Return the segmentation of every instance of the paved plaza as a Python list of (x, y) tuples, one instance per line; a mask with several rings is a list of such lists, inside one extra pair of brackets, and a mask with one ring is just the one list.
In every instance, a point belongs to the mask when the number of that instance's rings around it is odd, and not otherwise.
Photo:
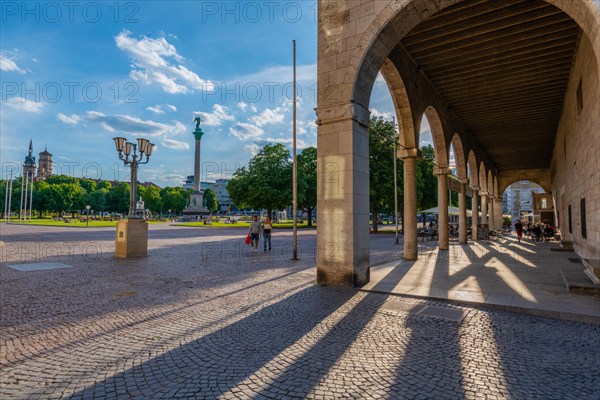
[[(525, 303), (521, 313), (444, 301), (439, 291), (419, 289), (429, 279), (429, 288), (452, 288), (473, 292), (477, 282), (483, 294), (500, 287), (515, 298), (524, 293), (526, 301), (550, 295), (570, 296), (553, 283), (553, 273), (540, 279), (551, 288), (532, 287), (533, 273), (540, 268), (542, 246), (523, 246), (533, 255), (517, 264), (528, 273), (513, 269), (501, 256), (485, 257), (476, 252), (482, 263), (501, 262), (506, 268), (496, 268), (496, 276), (506, 276), (512, 269), (522, 286), (513, 286), (511, 279), (493, 280), (493, 273), (476, 263), (469, 269), (453, 267), (465, 262), (449, 256), (445, 273), (427, 274), (400, 261), (402, 245), (393, 245), (393, 235), (371, 235), (372, 283), (371, 291), (316, 285), (315, 230), (299, 231), (300, 262), (291, 262), (291, 231), (277, 231), (272, 252), (252, 254), (243, 243), (246, 229), (231, 228), (213, 229), (150, 225), (148, 258), (140, 260), (114, 260), (114, 228), (87, 229), (2, 225), (0, 276), (0, 399), (67, 398), (71, 399), (236, 398), (276, 399), (299, 398), (326, 399), (598, 399), (600, 395), (600, 325), (526, 314)], [(572, 294), (569, 301), (593, 308), (598, 299)], [(420, 260), (433, 259), (436, 248), (424, 243)], [(30, 263), (21, 270), (10, 267)], [(401, 296), (386, 292), (408, 291)]]

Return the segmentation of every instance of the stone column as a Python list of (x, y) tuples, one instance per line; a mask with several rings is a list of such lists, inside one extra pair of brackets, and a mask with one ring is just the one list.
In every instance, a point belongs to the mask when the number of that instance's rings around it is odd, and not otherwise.
[(488, 212), (489, 214), (488, 221), (490, 229), (493, 229), (495, 226), (494, 204), (494, 196), (490, 194), (488, 196)]
[(448, 184), (447, 180), (448, 168), (438, 167), (434, 167), (434, 174), (437, 175), (438, 181), (438, 221), (439, 243), (439, 250), (447, 250), (449, 247), (448, 220)]
[(403, 160), (404, 186), (404, 213), (402, 222), (404, 233), (403, 237), (404, 245), (404, 260), (417, 260), (417, 201), (416, 178), (416, 158), (420, 156), (420, 151), (417, 147), (411, 149), (398, 149), (398, 157)]
[(459, 243), (463, 244), (467, 243), (467, 209), (466, 205), (467, 201), (466, 199), (467, 185), (467, 179), (459, 179), (460, 186), (459, 201)]
[(494, 212), (494, 221), (497, 228), (501, 228), (503, 224), (503, 203), (501, 198), (496, 200), (495, 199), (493, 208)]
[(317, 233), (317, 280), (319, 284), (357, 286), (367, 283), (369, 279), (369, 259), (370, 255), (369, 232), (369, 139), (368, 135), (369, 111), (355, 102), (327, 107), (317, 108), (318, 140), (318, 193), (317, 204), (319, 212), (318, 221), (320, 227)]
[(478, 200), (478, 192), (479, 186), (471, 186), (472, 192), (472, 225), (471, 223), (472, 229), (472, 240), (477, 240), (478, 225), (479, 221)]
[(194, 179), (194, 189), (193, 187), (194, 192), (199, 192), (200, 188), (200, 183), (201, 175), (200, 171), (201, 167), (200, 161), (201, 155), (201, 138), (200, 140), (197, 135), (195, 140), (195, 144)]
[(487, 212), (487, 199), (488, 199), (486, 191), (481, 190), (479, 194), (480, 194), (481, 198), (481, 224), (488, 224)]

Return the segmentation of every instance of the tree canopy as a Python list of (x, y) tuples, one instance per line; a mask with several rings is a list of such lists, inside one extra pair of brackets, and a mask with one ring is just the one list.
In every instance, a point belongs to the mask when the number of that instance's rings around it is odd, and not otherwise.
[(267, 144), (249, 163), (247, 168), (243, 167), (237, 170), (228, 184), (227, 189), (232, 200), (239, 208), (268, 209), (269, 216), (274, 209), (283, 209), (291, 204), (292, 196), (292, 165), (290, 152), (281, 144)]
[(308, 214), (308, 226), (312, 226), (312, 214), (317, 204), (317, 149), (314, 147), (307, 147), (297, 157), (298, 169), (298, 208), (304, 211)]

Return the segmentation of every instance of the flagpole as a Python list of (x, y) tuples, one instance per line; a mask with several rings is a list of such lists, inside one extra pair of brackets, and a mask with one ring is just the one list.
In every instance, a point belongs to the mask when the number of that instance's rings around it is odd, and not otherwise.
[(29, 220), (31, 223), (32, 217), (32, 201), (33, 197), (34, 181), (34, 176), (32, 172), (31, 180), (30, 195), (29, 202), (30, 200), (29, 207)]
[(297, 157), (296, 128), (296, 96), (297, 98), (296, 89), (296, 41), (293, 40), (293, 108), (293, 201), (293, 255), (292, 260), (298, 260), (297, 253)]
[(394, 195), (395, 222), (395, 244), (399, 244), (399, 233), (398, 224), (399, 226), (398, 217), (398, 204), (397, 181), (397, 143), (395, 117), (393, 117), (393, 144), (394, 142), (393, 151), (393, 163)]

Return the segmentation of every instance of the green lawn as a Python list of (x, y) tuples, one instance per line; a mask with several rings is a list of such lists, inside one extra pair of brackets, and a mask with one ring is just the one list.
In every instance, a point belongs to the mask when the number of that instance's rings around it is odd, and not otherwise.
[[(69, 224), (63, 221), (50, 219), (46, 218), (42, 219), (32, 219), (30, 223), (30, 221), (20, 221), (17, 219), (11, 219), (10, 224), (32, 225), (43, 226), (54, 226), (71, 227), (84, 228), (88, 227), (86, 221), (81, 222), (77, 219), (70, 219)], [(116, 227), (118, 221), (96, 221), (90, 219), (89, 223), (89, 227)], [(164, 223), (166, 221), (149, 221), (150, 224), (160, 223)]]

